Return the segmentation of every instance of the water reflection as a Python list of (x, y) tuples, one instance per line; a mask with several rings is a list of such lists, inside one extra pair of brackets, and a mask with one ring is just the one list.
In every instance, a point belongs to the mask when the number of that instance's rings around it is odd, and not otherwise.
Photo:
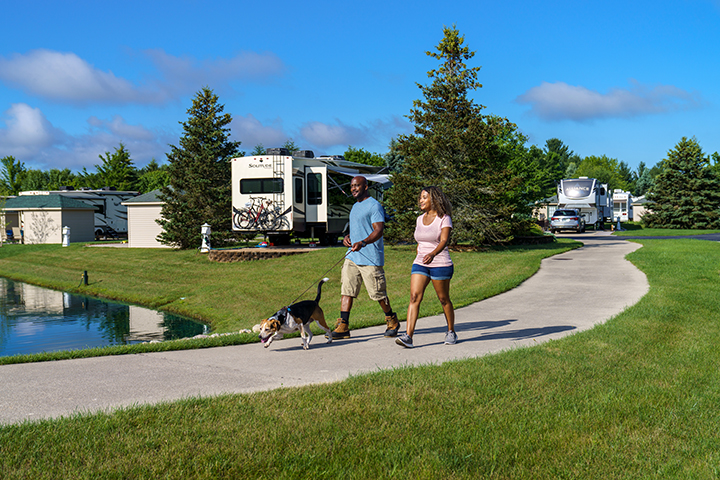
[(56, 291), (6, 279), (0, 277), (0, 356), (35, 353), (123, 344), (130, 344), (156, 340), (167, 340), (190, 337), (202, 333), (207, 333), (207, 327), (200, 323), (178, 316), (139, 307)]

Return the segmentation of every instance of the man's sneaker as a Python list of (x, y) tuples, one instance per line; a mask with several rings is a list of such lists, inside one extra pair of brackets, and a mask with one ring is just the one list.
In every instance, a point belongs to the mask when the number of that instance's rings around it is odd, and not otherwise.
[(452, 345), (456, 344), (457, 340), (457, 334), (453, 331), (447, 331), (445, 339), (444, 344), (448, 345)]
[(384, 334), (385, 337), (393, 337), (397, 335), (400, 325), (396, 315), (398, 314), (394, 313), (390, 316), (385, 316), (387, 328)]
[(400, 345), (407, 348), (413, 348), (413, 342), (411, 337), (406, 334), (404, 334), (399, 337), (395, 339), (396, 344)]
[[(345, 339), (350, 338), (349, 324), (341, 318), (338, 319), (334, 330), (330, 332), (333, 340), (338, 339)], [(326, 333), (325, 335), (327, 338), (328, 336)]]

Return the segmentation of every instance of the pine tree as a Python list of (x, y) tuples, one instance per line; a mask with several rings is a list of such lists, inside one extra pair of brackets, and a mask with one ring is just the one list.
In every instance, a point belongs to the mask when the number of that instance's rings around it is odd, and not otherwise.
[(182, 123), (184, 132), (179, 147), (171, 146), (171, 152), (167, 155), (170, 185), (161, 189), (161, 198), (165, 203), (162, 209), (162, 219), (157, 222), (165, 229), (159, 237), (162, 243), (185, 249), (199, 247), (201, 243), (201, 225), (207, 222), (212, 228), (211, 246), (224, 245), (231, 239), (231, 159), (241, 155), (239, 148), (240, 142), (230, 141), (228, 124), (233, 120), (230, 114), (223, 114), (224, 106), (218, 103), (218, 97), (206, 86), (196, 95), (191, 108), (187, 111), (189, 119)]
[(397, 172), (401, 170), (403, 165), (404, 160), (403, 156), (399, 153), (399, 145), (397, 139), (392, 138), (389, 146), (389, 150), (384, 156), (385, 164), (391, 172)]
[(415, 126), (414, 134), (399, 136), (398, 152), (404, 157), (403, 168), (392, 176), (393, 186), (387, 193), (387, 204), (394, 219), (388, 226), (388, 239), (392, 241), (411, 240), (418, 212), (417, 199), (422, 187), (429, 185), (441, 186), (453, 206), (453, 231), (452, 242), (468, 241), (475, 245), (505, 243), (528, 225), (521, 215), (515, 215), (521, 202), (515, 194), (521, 181), (510, 169), (510, 151), (496, 140), (515, 126), (504, 118), (481, 115), (482, 106), (475, 104), (468, 95), (482, 86), (477, 80), (478, 67), (468, 68), (464, 62), (475, 55), (464, 45), (464, 36), (454, 27), (444, 29), (444, 37), (436, 48), (437, 52), (426, 52), (427, 55), (442, 62), (438, 69), (427, 73), (432, 82), (429, 86), (418, 85), (425, 99), (415, 101), (408, 118)]
[(652, 203), (652, 212), (644, 215), (641, 220), (647, 227), (684, 229), (711, 229), (720, 228), (720, 180), (711, 167), (709, 158), (705, 156), (696, 138), (688, 139), (684, 136), (673, 150), (669, 151), (666, 159), (662, 162), (663, 170), (656, 178), (653, 186), (647, 197)]

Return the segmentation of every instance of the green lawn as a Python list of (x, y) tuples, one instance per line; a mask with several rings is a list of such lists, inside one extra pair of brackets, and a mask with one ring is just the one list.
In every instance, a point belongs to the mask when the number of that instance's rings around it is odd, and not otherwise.
[(720, 413), (717, 408), (720, 397), (720, 349), (716, 348), (720, 330), (719, 245), (713, 242), (648, 240), (628, 258), (647, 274), (651, 290), (640, 302), (600, 327), (531, 348), (435, 366), (399, 369), (355, 377), (340, 383), (202, 400), (191, 399), (165, 405), (126, 409), (112, 414), (80, 415), (69, 419), (31, 423), (0, 428), (0, 469), (7, 478), (618, 478), (716, 478), (720, 473)]
[(720, 308), (720, 244), (695, 240), (643, 240), (644, 247), (627, 257), (647, 275), (651, 290), (639, 303), (594, 329), (532, 347), (474, 359), (361, 375), (339, 383), (209, 399), (193, 399), (156, 406), (129, 408), (109, 414), (81, 415), (66, 419), (0, 427), (0, 469), (4, 479), (109, 478), (233, 479), (238, 478), (439, 478), (567, 479), (666, 478), (710, 479), (720, 477), (720, 368)]
[[(346, 252), (345, 248), (319, 249), (310, 253), (269, 260), (226, 264), (208, 261), (207, 256), (194, 251), (175, 251), (164, 249), (101, 248), (77, 245), (6, 245), (0, 249), (0, 276), (66, 291), (108, 298), (142, 305), (186, 316), (209, 323), (215, 333), (237, 332), (251, 327), (306, 292), (301, 298), (315, 298), (316, 284), (325, 275), (331, 280), (324, 285), (321, 303), (329, 322), (333, 323), (340, 310), (340, 261)], [(543, 258), (577, 247), (579, 243), (564, 239), (551, 244), (527, 247), (520, 246), (476, 252), (452, 252), (456, 268), (451, 293), (454, 304), (458, 307), (495, 295), (516, 286), (537, 271)], [(257, 334), (239, 334), (228, 337), (112, 347), (35, 355), (0, 357), (0, 364), (187, 348), (197, 348), (257, 341)], [(415, 254), (415, 246), (386, 247), (386, 270), (390, 302), (401, 320), (405, 318), (409, 299), (410, 267)], [(351, 317), (351, 327), (356, 328), (384, 323), (384, 315), (376, 302), (370, 301), (364, 291), (354, 304)], [(431, 297), (422, 304), (422, 316), (441, 313), (440, 303)], [(89, 286), (81, 285), (82, 271), (88, 271)]]
[(685, 229), (674, 229), (646, 228), (641, 225), (643, 224), (632, 222), (620, 224), (626, 231), (615, 231), (612, 235), (621, 236), (688, 236), (713, 233), (720, 233), (720, 230), (707, 230)]

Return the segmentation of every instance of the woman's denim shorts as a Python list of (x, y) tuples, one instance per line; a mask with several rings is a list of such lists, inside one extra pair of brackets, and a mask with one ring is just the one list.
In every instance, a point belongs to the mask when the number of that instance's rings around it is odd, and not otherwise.
[(447, 280), (452, 278), (454, 271), (454, 265), (442, 267), (430, 267), (423, 265), (416, 264), (412, 264), (411, 274), (419, 274), (424, 275), (428, 277), (432, 280)]

